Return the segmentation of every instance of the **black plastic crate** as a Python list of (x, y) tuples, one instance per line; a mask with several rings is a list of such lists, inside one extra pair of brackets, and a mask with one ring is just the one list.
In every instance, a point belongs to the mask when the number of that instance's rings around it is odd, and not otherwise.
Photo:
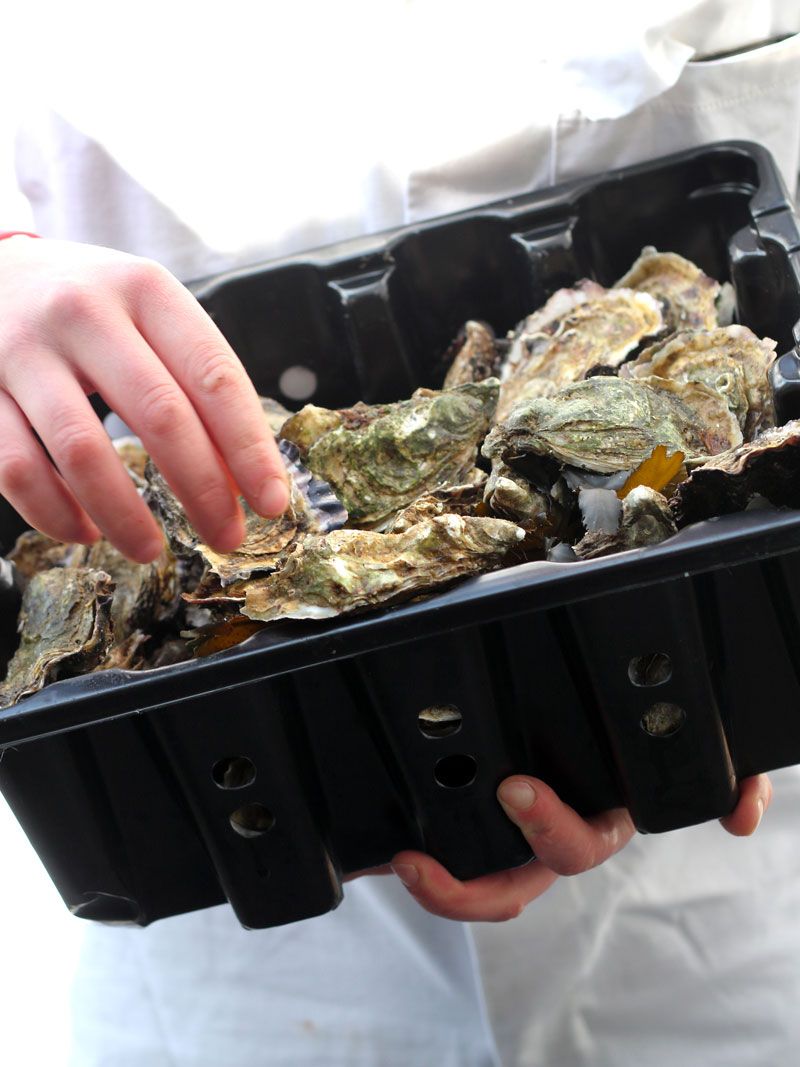
[[(0, 714), (0, 786), (71, 910), (86, 918), (140, 923), (229, 900), (243, 925), (260, 928), (326, 912), (341, 900), (341, 875), (385, 862), (401, 848), (424, 848), (462, 879), (523, 863), (529, 848), (494, 800), (497, 784), (512, 771), (540, 775), (583, 814), (626, 803), (641, 831), (663, 831), (725, 815), (737, 801), (737, 778), (800, 761), (800, 512), (755, 511), (696, 524), (662, 545), (577, 564), (531, 563), (479, 577), (418, 602), (324, 623), (286, 622), (270, 626), (242, 645), (200, 661), (144, 672), (114, 671), (60, 682)], [(192, 288), (232, 343), (261, 392), (281, 399), (282, 374), (291, 366), (314, 372), (313, 402), (329, 406), (400, 399), (419, 385), (438, 386), (444, 374), (442, 355), (465, 318), (482, 318), (504, 332), (561, 286), (586, 276), (610, 285), (648, 244), (682, 253), (736, 289), (739, 320), (780, 344), (774, 383), (780, 417), (800, 415), (800, 361), (795, 347), (800, 306), (800, 230), (769, 153), (751, 143), (725, 142), (434, 221), (202, 281)], [(653, 737), (641, 727), (642, 715), (656, 701), (683, 708), (683, 726), (669, 737)], [(458, 730), (427, 737), (418, 718), (423, 708), (452, 704), (463, 716)], [(230, 814), (249, 804), (263, 805), (262, 833), (244, 837), (231, 826)], [(668, 679), (642, 686), (636, 660), (654, 653), (669, 657)], [(24, 524), (4, 504), (0, 532), (6, 551)]]

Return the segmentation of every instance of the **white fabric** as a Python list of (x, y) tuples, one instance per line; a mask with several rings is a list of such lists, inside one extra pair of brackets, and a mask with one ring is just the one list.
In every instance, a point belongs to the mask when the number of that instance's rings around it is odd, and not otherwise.
[[(185, 279), (460, 208), (707, 141), (735, 136), (765, 141), (794, 187), (800, 137), (798, 36), (726, 58), (704, 58), (800, 30), (800, 3), (762, 0), (674, 0), (556, 5), (383, 2), (327, 4), (136, 4), (121, 22), (114, 4), (69, 4), (0, 14), (4, 54), (0, 82), (0, 226), (105, 244), (157, 258)], [(713, 825), (635, 842), (598, 871), (559, 884), (514, 923), (473, 928), (499, 1059), (485, 1018), (470, 927), (427, 917), (392, 879), (368, 879), (348, 886), (341, 910), (288, 929), (244, 933), (225, 907), (163, 921), (143, 931), (83, 925), (61, 912), (39, 866), (6, 818), (0, 825), (4, 867), (0, 1033), (5, 1061), (19, 1067), (253, 1067), (260, 1064), (557, 1067), (762, 1066), (796, 1059), (800, 944), (800, 883), (793, 824), (800, 799), (800, 773), (776, 774), (776, 800), (756, 838), (742, 843)]]

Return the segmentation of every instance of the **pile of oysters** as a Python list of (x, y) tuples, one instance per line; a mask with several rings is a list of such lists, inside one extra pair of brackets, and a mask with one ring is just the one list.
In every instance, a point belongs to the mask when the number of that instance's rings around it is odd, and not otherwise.
[(116, 442), (123, 463), (165, 529), (165, 551), (152, 565), (132, 564), (104, 540), (92, 546), (61, 544), (31, 530), (21, 536), (8, 556), (24, 586), (19, 622), (20, 643), (0, 688), (0, 706), (8, 706), (57, 679), (107, 668), (148, 669), (228, 648), (278, 619), (324, 619), (413, 598), (461, 578), (535, 559), (572, 563), (663, 541), (689, 522), (757, 506), (800, 507), (800, 479), (794, 477), (800, 445), (800, 421), (776, 428), (768, 372), (777, 344), (733, 323), (732, 293), (680, 255), (647, 249), (611, 289), (586, 279), (558, 292), (502, 339), (486, 323), (467, 321), (450, 350), (450, 364), (441, 390), (421, 389), (400, 402), (332, 410), (310, 405), (293, 414), (267, 398), (263, 410), (280, 443), (291, 481), (291, 504), (283, 517), (266, 521), (245, 507), (247, 536), (237, 552), (221, 554), (202, 543), (166, 482), (134, 438)]

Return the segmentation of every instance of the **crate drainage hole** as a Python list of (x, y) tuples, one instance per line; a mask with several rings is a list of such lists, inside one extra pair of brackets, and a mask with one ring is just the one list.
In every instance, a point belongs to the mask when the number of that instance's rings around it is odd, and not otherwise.
[(436, 739), (452, 735), (460, 730), (462, 722), (462, 715), (459, 709), (453, 705), (434, 705), (423, 709), (419, 712), (418, 719), (419, 729), (425, 737)]
[(224, 757), (217, 761), (212, 768), (212, 777), (217, 786), (223, 789), (239, 789), (250, 785), (255, 781), (256, 775), (255, 764), (249, 758), (242, 756)]
[(685, 710), (675, 704), (667, 702), (659, 702), (652, 705), (644, 714), (641, 719), (641, 726), (649, 734), (654, 737), (665, 737), (673, 735), (683, 726), (686, 716)]
[(660, 685), (668, 681), (672, 674), (672, 663), (668, 654), (661, 652), (654, 652), (634, 657), (629, 661), (628, 670), (629, 679), (634, 686), (649, 687)]
[(250, 803), (241, 807), (232, 813), (229, 818), (232, 828), (241, 835), (248, 838), (258, 837), (269, 831), (274, 825), (275, 819), (271, 812), (263, 805), (259, 803)]
[(279, 379), (279, 388), (285, 397), (294, 400), (307, 400), (313, 395), (317, 388), (318, 381), (316, 373), (309, 368), (301, 365), (295, 365), (287, 368), (281, 375)]
[(437, 761), (434, 771), (435, 780), (441, 785), (448, 788), (459, 788), (469, 785), (474, 781), (477, 771), (477, 761), (471, 756), (464, 754), (453, 754), (444, 757)]

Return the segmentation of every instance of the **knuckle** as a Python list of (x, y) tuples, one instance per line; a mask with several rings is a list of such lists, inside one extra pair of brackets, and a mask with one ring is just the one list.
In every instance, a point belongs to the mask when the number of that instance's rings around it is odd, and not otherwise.
[(142, 437), (154, 437), (158, 438), (170, 436), (183, 425), (183, 417), (185, 413), (185, 407), (182, 397), (174, 386), (167, 382), (157, 382), (144, 390), (139, 399), (140, 411), (139, 418)]
[(100, 300), (97, 294), (88, 283), (70, 280), (62, 280), (55, 285), (45, 298), (45, 309), (47, 321), (60, 329), (96, 322), (100, 315)]
[(574, 876), (582, 873), (598, 865), (599, 861), (590, 847), (585, 847), (573, 850), (559, 862), (557, 867), (553, 865), (559, 874), (566, 876)]
[(525, 908), (525, 903), (518, 900), (512, 900), (505, 904), (494, 917), (494, 921), (499, 922), (506, 922), (517, 918), (521, 915)]
[(12, 498), (20, 497), (30, 488), (33, 471), (33, 464), (30, 457), (20, 452), (13, 452), (5, 451), (0, 457), (0, 485), (8, 496)]
[(84, 422), (73, 422), (65, 421), (55, 427), (54, 436), (56, 454), (58, 462), (70, 470), (79, 470), (95, 466), (102, 459), (103, 447), (97, 433), (90, 425)]
[(168, 270), (160, 264), (150, 259), (135, 257), (130, 257), (125, 263), (123, 269), (122, 283), (124, 288), (139, 299), (160, 301), (169, 287), (175, 284), (175, 280)]
[(223, 399), (238, 390), (242, 383), (242, 371), (237, 359), (221, 348), (219, 342), (212, 339), (197, 344), (191, 356), (190, 364), (194, 369), (194, 381), (199, 392), (207, 399)]

